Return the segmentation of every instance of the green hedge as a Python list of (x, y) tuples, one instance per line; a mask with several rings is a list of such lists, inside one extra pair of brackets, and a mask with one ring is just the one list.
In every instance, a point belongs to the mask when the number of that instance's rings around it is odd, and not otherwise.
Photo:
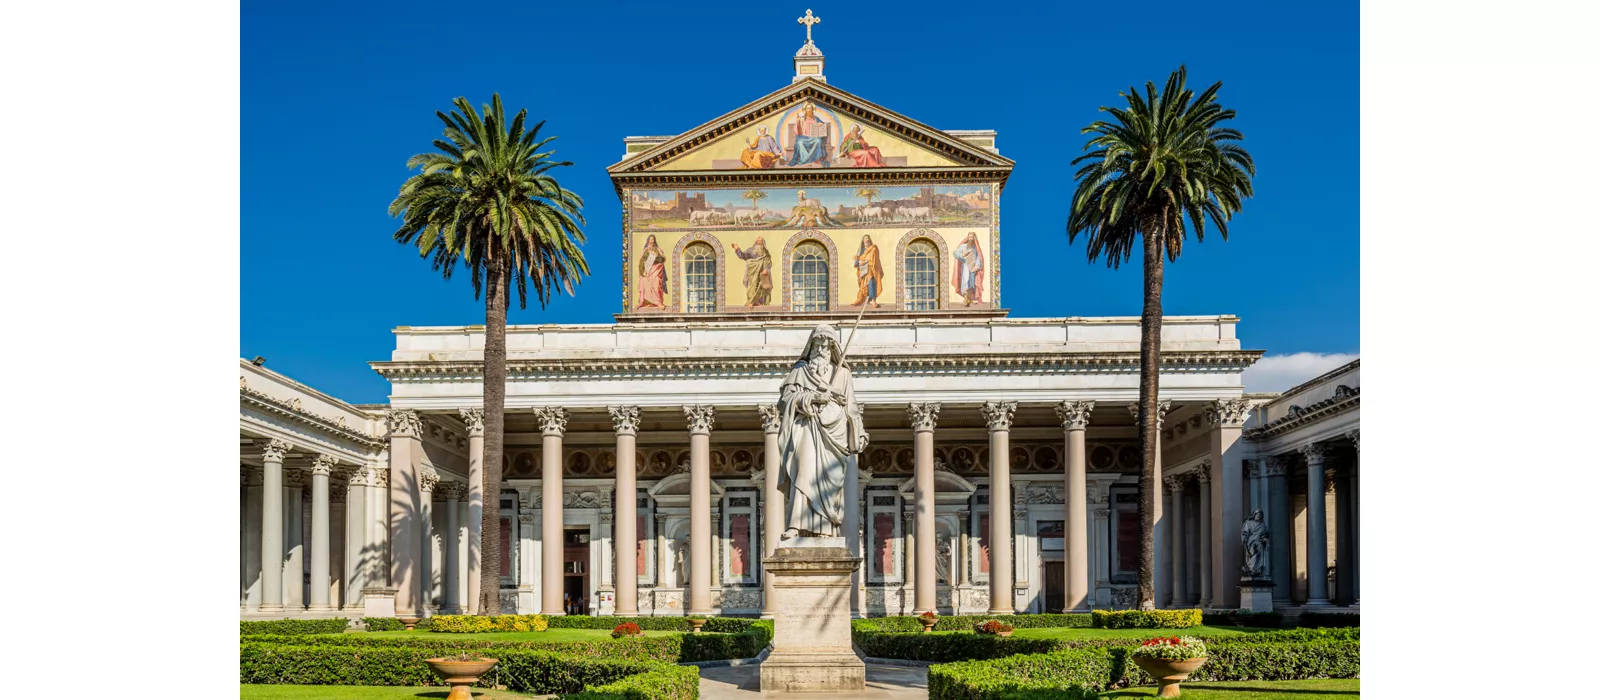
[[(632, 700), (695, 700), (698, 696), (698, 670), (655, 662), (597, 658), (533, 651), (501, 649), (479, 652), (499, 660), (496, 669), (479, 681), (479, 686), (490, 687), (499, 684), (518, 692), (576, 694), (591, 698), (626, 698)], [(435, 655), (432, 649), (403, 646), (380, 647), (372, 646), (292, 645), (243, 643), (240, 652), (240, 682), (259, 684), (424, 686), (442, 686), (424, 662)]]
[(430, 618), (429, 630), (436, 633), (526, 632), (542, 632), (548, 628), (548, 619), (541, 615), (522, 615), (509, 614), (492, 616), (476, 615), (443, 615)]
[[(693, 628), (688, 617), (631, 617), (570, 615), (548, 617), (549, 628), (578, 629), (600, 629), (608, 631), (625, 622), (632, 622), (640, 626), (641, 630), (654, 631), (689, 631)], [(754, 618), (713, 617), (708, 619), (702, 631), (733, 633), (742, 632), (758, 621)]]
[[(377, 618), (369, 617), (362, 620), (368, 632), (401, 631), (405, 629), (404, 624), (397, 618)], [(430, 628), (432, 621), (431, 617), (420, 618), (413, 629), (426, 630)]]
[[(1017, 629), (1036, 628), (1087, 628), (1092, 626), (1092, 617), (1087, 614), (1022, 614), (1018, 615), (954, 615), (939, 618), (933, 629), (937, 631), (970, 631), (976, 623), (996, 619)], [(885, 632), (921, 632), (921, 624), (915, 616), (890, 616), (853, 621), (853, 629), (867, 629)]]
[(1359, 613), (1311, 612), (1301, 612), (1297, 620), (1297, 625), (1301, 627), (1359, 627), (1360, 623)]
[(773, 630), (772, 621), (750, 620), (744, 631), (732, 634), (712, 633), (653, 636), (628, 639), (598, 639), (591, 641), (542, 641), (533, 633), (528, 640), (505, 641), (465, 638), (449, 634), (390, 636), (371, 636), (363, 634), (292, 635), (251, 635), (240, 638), (242, 642), (271, 645), (366, 648), (398, 648), (422, 651), (436, 656), (465, 651), (478, 651), (493, 654), (509, 651), (537, 651), (598, 658), (672, 663), (747, 658), (758, 655), (771, 639)]
[(1210, 626), (1235, 626), (1269, 628), (1274, 628), (1282, 626), (1284, 615), (1278, 611), (1220, 610), (1203, 614), (1203, 624)]
[[(1049, 653), (1072, 649), (1128, 646), (1141, 642), (1144, 638), (1080, 639), (1017, 637), (1001, 637), (963, 632), (948, 634), (930, 634), (898, 632), (878, 632), (858, 620), (853, 632), (853, 640), (865, 656), (940, 663), (999, 658), (1015, 655)], [(1337, 629), (1298, 629), (1256, 633), (1246, 636), (1201, 634), (1195, 635), (1210, 644), (1246, 643), (1267, 644), (1287, 642), (1351, 640), (1359, 642), (1359, 628)]]
[(1180, 609), (1176, 610), (1095, 610), (1091, 612), (1093, 627), (1112, 629), (1142, 628), (1157, 629), (1176, 629), (1200, 626), (1203, 620), (1203, 612), (1199, 609)]
[(349, 626), (349, 618), (339, 618), (317, 619), (240, 620), (240, 635), (264, 634), (298, 635), (340, 633)]
[[(1041, 700), (1048, 698), (1088, 699), (1107, 689), (1155, 682), (1130, 661), (1131, 646), (1073, 648), (1044, 654), (1026, 654), (985, 661), (972, 661), (933, 665), (928, 672), (929, 700)], [(1193, 681), (1291, 680), (1311, 678), (1347, 678), (1360, 677), (1360, 649), (1359, 640), (1330, 638), (1316, 641), (1282, 641), (1273, 644), (1254, 638), (1248, 643), (1207, 643), (1211, 653), (1206, 664), (1189, 677)]]

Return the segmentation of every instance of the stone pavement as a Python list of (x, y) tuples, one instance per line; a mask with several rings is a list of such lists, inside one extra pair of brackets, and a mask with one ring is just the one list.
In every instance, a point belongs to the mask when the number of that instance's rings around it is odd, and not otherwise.
[(918, 700), (927, 698), (927, 668), (873, 664), (866, 665), (866, 679), (867, 687), (864, 691), (847, 693), (761, 693), (760, 688), (760, 667), (756, 664), (700, 669), (700, 696), (702, 700), (754, 700), (758, 698), (781, 698), (785, 700), (801, 700), (827, 698), (842, 700)]

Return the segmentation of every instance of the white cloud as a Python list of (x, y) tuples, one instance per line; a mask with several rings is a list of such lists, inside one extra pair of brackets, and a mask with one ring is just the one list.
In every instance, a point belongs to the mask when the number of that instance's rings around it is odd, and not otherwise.
[(1281, 392), (1357, 359), (1359, 354), (1301, 352), (1285, 355), (1265, 355), (1253, 365), (1245, 370), (1243, 376), (1246, 392)]

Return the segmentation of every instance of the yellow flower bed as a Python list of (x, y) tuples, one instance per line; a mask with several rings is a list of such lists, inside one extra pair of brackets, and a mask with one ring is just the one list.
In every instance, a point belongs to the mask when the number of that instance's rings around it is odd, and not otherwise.
[(451, 633), (513, 632), (542, 632), (549, 628), (549, 621), (542, 615), (508, 615), (495, 616), (451, 615), (436, 616), (432, 618), (430, 630), (434, 632)]

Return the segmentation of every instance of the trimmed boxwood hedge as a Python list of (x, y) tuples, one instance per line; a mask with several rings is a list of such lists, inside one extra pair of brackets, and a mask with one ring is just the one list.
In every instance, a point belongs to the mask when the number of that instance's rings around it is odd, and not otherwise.
[(1203, 615), (1201, 609), (1179, 609), (1175, 610), (1095, 610), (1091, 612), (1092, 626), (1096, 628), (1123, 629), (1131, 628), (1170, 629), (1194, 627), (1202, 625)]
[(1235, 626), (1269, 628), (1281, 627), (1284, 617), (1282, 613), (1274, 611), (1222, 610), (1203, 614), (1203, 624), (1210, 626)]
[(429, 630), (438, 633), (523, 632), (542, 632), (548, 628), (548, 619), (541, 615), (522, 615), (509, 614), (492, 616), (474, 615), (443, 615), (430, 618)]
[[(548, 617), (549, 627), (568, 629), (596, 629), (611, 630), (624, 622), (633, 622), (645, 631), (690, 631), (692, 627), (689, 617), (633, 617), (570, 615)], [(752, 618), (710, 617), (702, 629), (706, 632), (738, 633), (747, 629), (759, 620)]]
[[(853, 629), (853, 640), (865, 656), (933, 662), (953, 662), (969, 660), (994, 659), (1021, 654), (1039, 654), (1078, 648), (1126, 646), (1140, 642), (1144, 638), (1084, 639), (1014, 637), (1009, 638), (963, 632), (948, 634), (929, 634), (901, 632), (878, 632), (869, 623), (873, 621), (857, 621)], [(1209, 643), (1258, 643), (1265, 644), (1294, 641), (1359, 640), (1359, 628), (1338, 629), (1299, 629), (1257, 633), (1246, 636), (1201, 634), (1195, 635)]]
[[(954, 615), (939, 618), (933, 629), (937, 631), (970, 631), (975, 624), (989, 620), (996, 620), (1009, 625), (1016, 629), (1035, 628), (1087, 628), (1092, 626), (1091, 616), (1087, 614), (1024, 614), (1020, 615)], [(921, 624), (915, 616), (890, 616), (853, 621), (853, 627), (886, 632), (921, 632)]]
[[(630, 700), (695, 700), (698, 696), (698, 669), (656, 662), (598, 658), (534, 651), (499, 649), (477, 652), (500, 660), (495, 670), (478, 682), (488, 688), (498, 684), (518, 692), (580, 694), (588, 698), (626, 698)], [(245, 643), (241, 644), (240, 683), (261, 684), (425, 686), (443, 685), (424, 663), (438, 650), (404, 646), (370, 646), (292, 645)]]
[[(395, 631), (404, 631), (405, 625), (397, 618), (380, 618), (368, 617), (361, 620), (368, 632)], [(426, 630), (431, 628), (432, 617), (426, 617), (419, 620), (413, 629)]]
[(341, 618), (313, 619), (242, 620), (240, 622), (240, 635), (267, 634), (292, 635), (326, 634), (343, 632), (348, 626), (350, 619)]
[(312, 635), (253, 635), (242, 637), (241, 642), (274, 645), (327, 646), (366, 648), (398, 648), (420, 650), (436, 655), (473, 651), (500, 653), (504, 651), (538, 651), (587, 657), (673, 663), (748, 658), (758, 655), (771, 640), (773, 630), (772, 621), (748, 620), (743, 632), (669, 635), (627, 639), (598, 639), (591, 641), (544, 641), (531, 634), (528, 640), (507, 641), (466, 638), (452, 634), (435, 634), (411, 636), (371, 636), (362, 634)]
[(1301, 627), (1360, 627), (1360, 613), (1324, 612), (1309, 611), (1303, 612), (1298, 616), (1297, 625)]
[[(1070, 649), (1043, 654), (1026, 654), (990, 660), (933, 665), (928, 672), (929, 700), (1006, 700), (1055, 698), (1088, 699), (1107, 689), (1155, 682), (1128, 659), (1133, 646), (1107, 646)], [(1313, 678), (1354, 678), (1360, 675), (1360, 647), (1358, 639), (1268, 642), (1253, 638), (1248, 643), (1208, 643), (1209, 660), (1189, 678), (1195, 681), (1290, 680)]]

